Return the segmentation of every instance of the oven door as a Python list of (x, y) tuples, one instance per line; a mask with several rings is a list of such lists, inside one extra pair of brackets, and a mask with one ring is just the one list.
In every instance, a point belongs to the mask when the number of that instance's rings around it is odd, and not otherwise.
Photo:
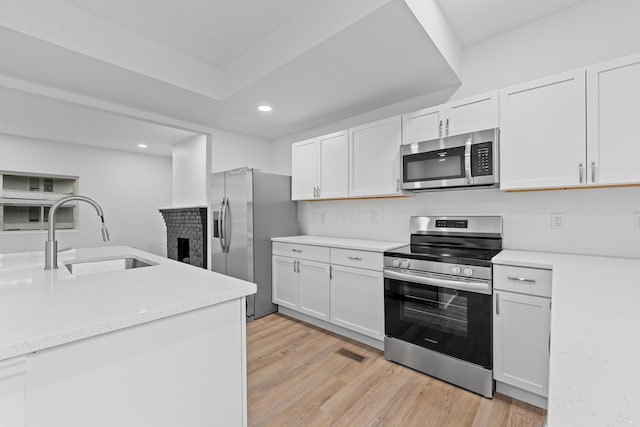
[[(492, 297), (490, 293), (480, 293), (472, 291), (425, 284), (410, 280), (406, 272), (402, 274), (403, 279), (393, 278), (385, 271), (384, 287), (385, 323), (385, 335), (407, 342), (481, 366), (487, 369), (492, 369), (492, 310)], [(446, 282), (446, 277), (440, 277), (435, 280)], [(453, 283), (462, 283), (456, 279)]]

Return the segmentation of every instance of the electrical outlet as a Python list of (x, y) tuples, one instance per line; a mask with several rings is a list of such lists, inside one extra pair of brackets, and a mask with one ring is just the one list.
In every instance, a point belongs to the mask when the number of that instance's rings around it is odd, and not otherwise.
[(370, 217), (371, 224), (372, 223), (377, 223), (378, 221), (378, 212), (376, 211), (372, 211)]
[(551, 216), (551, 228), (554, 229), (562, 229), (564, 228), (565, 220), (565, 215), (562, 213), (552, 213)]
[(634, 212), (634, 226), (635, 230), (640, 230), (640, 212)]

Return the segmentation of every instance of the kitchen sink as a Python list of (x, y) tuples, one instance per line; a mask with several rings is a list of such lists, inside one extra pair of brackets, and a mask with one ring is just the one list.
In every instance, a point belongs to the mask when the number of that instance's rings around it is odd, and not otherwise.
[(122, 256), (118, 257), (109, 257), (94, 259), (71, 261), (64, 264), (68, 271), (75, 275), (80, 275), (95, 274), (141, 268), (157, 265), (157, 263), (141, 258), (134, 256)]

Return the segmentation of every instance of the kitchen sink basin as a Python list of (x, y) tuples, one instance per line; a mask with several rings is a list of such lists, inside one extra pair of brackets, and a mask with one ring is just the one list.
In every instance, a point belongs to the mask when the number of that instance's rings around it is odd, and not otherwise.
[(141, 258), (134, 256), (124, 256), (120, 257), (111, 257), (95, 259), (72, 261), (64, 264), (68, 271), (75, 275), (80, 275), (95, 274), (141, 268), (157, 265), (157, 263)]

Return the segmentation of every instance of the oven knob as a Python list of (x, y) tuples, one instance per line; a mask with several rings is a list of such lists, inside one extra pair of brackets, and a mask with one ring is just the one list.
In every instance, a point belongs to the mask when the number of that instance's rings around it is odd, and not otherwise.
[(464, 274), (467, 276), (472, 276), (474, 271), (473, 270), (472, 268), (468, 267), (467, 266), (464, 270)]
[(395, 267), (399, 267), (400, 264), (400, 260), (396, 258), (395, 257), (392, 261), (392, 266)]
[(451, 269), (452, 273), (456, 275), (459, 275), (461, 272), (461, 268), (458, 266), (453, 266)]
[(407, 259), (403, 259), (402, 261), (401, 259), (400, 266), (402, 268), (409, 268), (410, 264), (410, 261)]

